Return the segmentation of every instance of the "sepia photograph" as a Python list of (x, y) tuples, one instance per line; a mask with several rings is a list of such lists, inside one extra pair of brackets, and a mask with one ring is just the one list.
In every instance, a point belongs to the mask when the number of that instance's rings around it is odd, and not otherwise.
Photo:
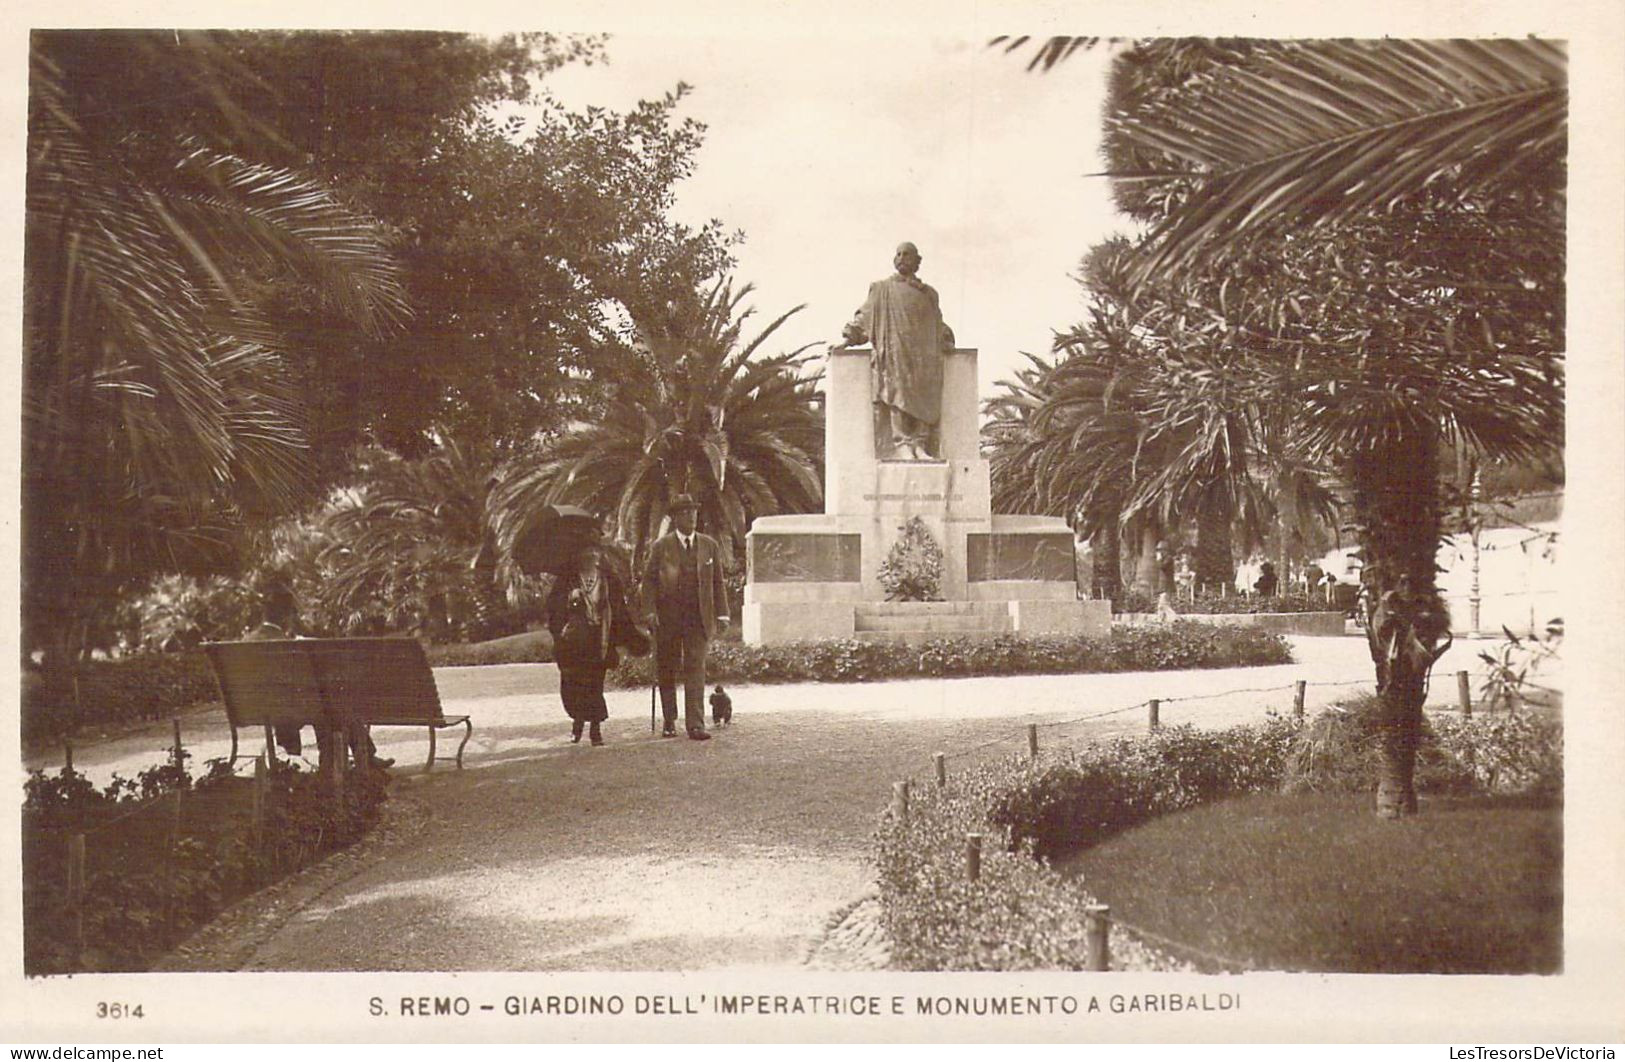
[(74, 24), (36, 10), (10, 28), (17, 488), (15, 841), (4, 846), (7, 985), (0, 1040), (76, 1042), (864, 1040), (1618, 1042), (1624, 1035), (1620, 738), (1620, 14), (1577, 6), (1516, 21), (1198, 21), (1083, 10), (1037, 17), (774, 14), (507, 11), (460, 26), (318, 13), (288, 26)]

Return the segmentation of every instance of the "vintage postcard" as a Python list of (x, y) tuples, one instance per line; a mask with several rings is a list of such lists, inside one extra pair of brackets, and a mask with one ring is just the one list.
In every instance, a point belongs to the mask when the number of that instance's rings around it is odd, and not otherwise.
[(0, 847), (1, 1040), (15, 1044), (793, 1041), (1617, 1043), (1625, 1038), (1620, 662), (1624, 19), (1612, 5), (1032, 5), (863, 5), (196, 9), (26, 6), (4, 18), (8, 440), (13, 590), (9, 841)]

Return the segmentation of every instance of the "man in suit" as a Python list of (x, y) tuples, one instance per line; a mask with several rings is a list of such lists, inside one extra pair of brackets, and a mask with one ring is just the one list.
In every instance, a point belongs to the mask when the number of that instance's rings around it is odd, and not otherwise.
[(646, 611), (653, 613), (656, 626), (656, 671), (664, 719), (663, 736), (676, 736), (676, 679), (681, 676), (684, 687), (685, 726), (690, 740), (709, 740), (704, 723), (705, 664), (708, 644), (719, 626), (729, 625), (721, 550), (715, 539), (696, 531), (698, 505), (690, 495), (677, 495), (670, 507), (673, 530), (652, 543), (642, 583)]

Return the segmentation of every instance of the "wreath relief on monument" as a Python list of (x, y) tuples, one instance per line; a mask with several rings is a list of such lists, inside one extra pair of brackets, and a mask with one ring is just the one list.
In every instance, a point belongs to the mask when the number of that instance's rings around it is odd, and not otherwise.
[(901, 535), (891, 548), (878, 573), (880, 582), (890, 601), (942, 601), (940, 590), (944, 564), (943, 552), (922, 519), (917, 515), (899, 527)]

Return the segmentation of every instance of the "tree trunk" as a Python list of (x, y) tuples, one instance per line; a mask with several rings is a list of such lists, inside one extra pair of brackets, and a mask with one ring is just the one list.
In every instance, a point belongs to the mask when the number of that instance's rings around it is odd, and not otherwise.
[(1438, 440), (1431, 434), (1373, 448), (1351, 459), (1348, 469), (1370, 600), (1366, 631), (1377, 679), (1381, 765), (1376, 804), (1379, 817), (1396, 818), (1417, 813), (1414, 777), (1416, 754), (1423, 731), (1423, 707), (1430, 668), (1450, 643), (1449, 618), (1435, 586), (1435, 560), (1443, 528), (1437, 482)]
[(1122, 596), (1120, 533), (1114, 521), (1112, 528), (1095, 535), (1091, 540), (1091, 591), (1094, 596), (1110, 599), (1115, 605)]
[(1160, 571), (1157, 547), (1160, 537), (1157, 527), (1149, 523), (1144, 523), (1140, 529), (1133, 589), (1139, 593), (1155, 599), (1160, 583)]
[(1233, 586), (1235, 579), (1235, 567), (1233, 555), (1230, 514), (1215, 506), (1203, 508), (1198, 515), (1194, 570), (1197, 588)]

